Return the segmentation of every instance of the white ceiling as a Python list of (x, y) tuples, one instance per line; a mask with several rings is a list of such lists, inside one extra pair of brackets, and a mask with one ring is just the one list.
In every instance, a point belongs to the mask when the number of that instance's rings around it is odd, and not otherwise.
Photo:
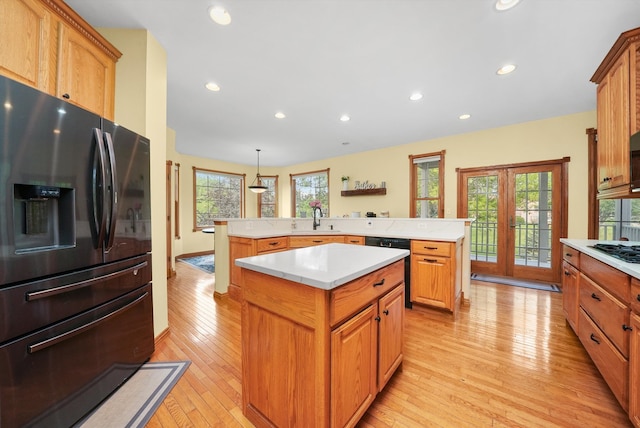
[[(69, 0), (66, 2), (95, 27), (147, 28), (168, 53), (168, 126), (175, 130), (178, 152), (243, 164), (255, 164), (255, 148), (261, 148), (260, 163), (265, 166), (284, 166), (353, 153), (595, 109), (595, 86), (589, 79), (621, 32), (640, 26), (640, 0), (523, 0), (511, 11), (497, 12), (493, 0)], [(210, 21), (207, 11), (211, 5), (222, 5), (231, 13), (232, 23), (222, 27)], [(519, 67), (511, 75), (497, 76), (496, 69), (507, 63), (514, 63)], [(222, 88), (218, 93), (205, 90), (204, 84), (213, 80)], [(408, 100), (410, 93), (420, 90), (425, 97), (416, 103)], [(277, 110), (288, 116), (280, 121), (273, 117)], [(338, 120), (343, 113), (351, 116), (349, 123)], [(466, 122), (457, 118), (465, 112), (472, 115)]]

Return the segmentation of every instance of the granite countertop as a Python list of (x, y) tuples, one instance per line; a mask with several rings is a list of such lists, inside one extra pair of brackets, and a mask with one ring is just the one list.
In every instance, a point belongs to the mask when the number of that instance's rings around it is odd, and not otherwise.
[(409, 250), (334, 243), (297, 249), (262, 255), (236, 259), (235, 264), (240, 267), (318, 288), (330, 290), (404, 258), (410, 254)]
[(640, 264), (634, 263), (629, 263), (616, 258), (591, 247), (597, 243), (619, 245), (629, 245), (640, 246), (640, 242), (622, 241), (611, 241), (597, 240), (561, 238), (560, 242), (571, 247), (627, 274), (635, 278), (640, 279)]

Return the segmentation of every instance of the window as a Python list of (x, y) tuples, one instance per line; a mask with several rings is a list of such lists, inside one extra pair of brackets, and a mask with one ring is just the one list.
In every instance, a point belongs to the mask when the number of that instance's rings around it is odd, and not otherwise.
[(419, 155), (410, 155), (411, 179), (411, 187), (410, 191), (411, 199), (410, 216), (417, 218), (433, 218), (444, 217), (444, 182), (443, 178), (444, 164), (444, 157), (445, 151)]
[(262, 184), (268, 188), (265, 192), (258, 194), (258, 217), (273, 218), (278, 216), (277, 202), (278, 184), (278, 176), (260, 176)]
[(631, 241), (640, 241), (640, 199), (602, 199), (598, 201), (599, 203), (599, 223), (597, 240), (618, 240), (625, 238)]
[(244, 181), (244, 175), (230, 173), (203, 169), (198, 169), (194, 167), (193, 172), (194, 194), (194, 231), (207, 227), (214, 226), (214, 219), (229, 218), (239, 218), (243, 217)]
[(321, 204), (321, 211), (323, 216), (329, 216), (329, 169), (317, 171), (300, 174), (291, 175), (292, 213), (292, 217), (297, 217), (301, 218), (308, 217), (312, 217), (312, 211), (310, 206), (310, 202), (318, 200)]

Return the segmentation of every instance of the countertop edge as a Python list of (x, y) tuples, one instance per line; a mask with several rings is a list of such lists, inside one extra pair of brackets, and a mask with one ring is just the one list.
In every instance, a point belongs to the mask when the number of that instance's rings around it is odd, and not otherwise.
[(269, 232), (249, 233), (227, 233), (227, 236), (231, 237), (257, 239), (284, 237), (299, 237), (322, 236), (355, 236), (392, 238), (396, 238), (414, 240), (428, 240), (446, 242), (453, 242), (458, 243), (464, 239), (464, 233), (458, 234), (453, 234), (449, 236), (438, 236), (430, 235), (420, 236), (403, 234), (383, 233), (367, 233), (342, 231), (338, 233), (334, 231), (327, 231), (324, 233), (318, 231), (306, 233), (299, 231), (295, 232), (287, 231), (267, 231)]
[(612, 267), (613, 267), (637, 279), (640, 279), (640, 264), (625, 262), (614, 257), (608, 255), (591, 247), (593, 245), (597, 243), (631, 245), (640, 245), (640, 242), (622, 241), (608, 241), (600, 240), (578, 239), (561, 238), (560, 242)]

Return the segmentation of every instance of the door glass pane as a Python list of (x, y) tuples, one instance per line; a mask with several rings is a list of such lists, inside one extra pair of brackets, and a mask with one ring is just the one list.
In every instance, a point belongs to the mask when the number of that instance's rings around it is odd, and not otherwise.
[(498, 236), (497, 235), (498, 203), (498, 175), (489, 176), (471, 177), (467, 179), (467, 209), (468, 217), (476, 219), (471, 224), (470, 255), (472, 260), (492, 262), (496, 262)]
[(514, 235), (515, 264), (518, 265), (550, 268), (551, 264), (552, 222), (551, 214), (552, 204), (552, 172), (537, 172), (535, 173), (515, 174), (515, 217), (510, 218), (510, 225), (513, 229)]

